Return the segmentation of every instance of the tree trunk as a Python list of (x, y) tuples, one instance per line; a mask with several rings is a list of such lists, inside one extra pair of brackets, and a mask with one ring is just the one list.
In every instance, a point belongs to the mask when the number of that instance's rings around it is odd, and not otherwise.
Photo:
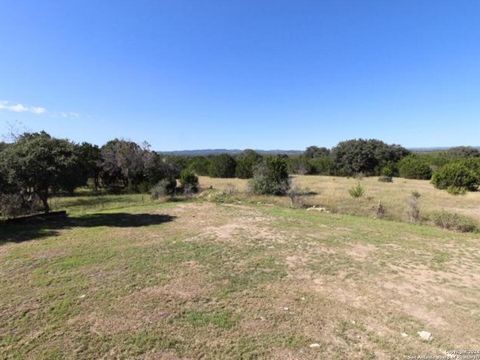
[(39, 196), (42, 202), (44, 207), (44, 211), (45, 213), (49, 213), (50, 209), (48, 202), (48, 193), (46, 193), (39, 195)]

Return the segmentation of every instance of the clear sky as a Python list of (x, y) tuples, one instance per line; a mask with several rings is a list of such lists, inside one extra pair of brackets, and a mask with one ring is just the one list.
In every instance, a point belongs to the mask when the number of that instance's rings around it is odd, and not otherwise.
[(157, 150), (216, 148), (301, 149), (309, 145), (330, 146), (349, 138), (377, 138), (411, 147), (465, 145), (480, 145), (480, 1), (444, 0), (154, 0), (55, 0), (0, 0), (0, 133), (4, 134), (12, 126), (20, 130), (44, 130), (56, 136), (101, 144), (115, 137), (148, 142)]

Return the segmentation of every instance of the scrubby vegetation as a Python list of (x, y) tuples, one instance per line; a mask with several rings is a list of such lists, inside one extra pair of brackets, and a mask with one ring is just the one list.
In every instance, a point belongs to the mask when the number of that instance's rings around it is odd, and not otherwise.
[(253, 193), (284, 195), (289, 191), (288, 175), (322, 175), (351, 176), (359, 179), (364, 176), (378, 176), (380, 182), (392, 182), (394, 177), (398, 176), (409, 179), (430, 179), (437, 188), (446, 190), (452, 194), (462, 194), (468, 191), (476, 191), (480, 183), (480, 158), (478, 149), (467, 147), (458, 147), (441, 152), (412, 154), (400, 145), (389, 145), (376, 139), (356, 139), (341, 142), (330, 150), (324, 147), (310, 146), (300, 155), (279, 154), (274, 157), (262, 155), (253, 150), (246, 150), (235, 156), (224, 154), (205, 156), (173, 156), (152, 151), (147, 143), (141, 144), (117, 138), (100, 147), (87, 143), (77, 144), (65, 139), (56, 139), (45, 133), (26, 133), (20, 136), (11, 144), (0, 143), (0, 216), (13, 217), (39, 211), (49, 212), (49, 198), (53, 195), (72, 195), (78, 188), (89, 187), (90, 191), (113, 193), (151, 193), (153, 197), (172, 195), (175, 191), (173, 185), (177, 178), (184, 193), (194, 193), (199, 189), (195, 180), (196, 176), (208, 176), (216, 178), (231, 178), (252, 179)]
[(283, 158), (277, 156), (275, 157), (267, 157), (259, 164), (255, 168), (252, 181), (251, 179), (251, 188), (254, 194), (275, 195), (285, 195), (288, 191), (290, 187), (289, 175), (287, 169), (287, 164)]
[(476, 191), (480, 183), (480, 178), (477, 173), (472, 170), (462, 162), (453, 162), (442, 167), (433, 175), (432, 180), (433, 185), (440, 189), (451, 189), (452, 192), (460, 192), (462, 189), (466, 191)]

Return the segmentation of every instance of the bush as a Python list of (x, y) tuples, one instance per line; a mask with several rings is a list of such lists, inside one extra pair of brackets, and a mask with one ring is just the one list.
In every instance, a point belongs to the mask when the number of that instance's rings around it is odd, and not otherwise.
[(160, 198), (160, 197), (171, 196), (175, 194), (176, 188), (176, 181), (177, 180), (169, 178), (171, 179), (164, 179), (160, 181), (154, 186), (150, 189), (151, 199), (156, 200)]
[(464, 195), (467, 193), (467, 189), (464, 187), (450, 186), (445, 190), (449, 193), (453, 195)]
[(462, 232), (473, 232), (478, 230), (478, 224), (473, 220), (465, 216), (459, 214), (442, 211), (431, 214), (430, 218), (436, 226), (446, 229)]
[(287, 164), (289, 173), (293, 174), (304, 175), (312, 173), (312, 169), (310, 165), (309, 159), (304, 156), (296, 156), (292, 157), (287, 158)]
[(290, 181), (286, 161), (282, 158), (277, 156), (275, 157), (266, 157), (261, 163), (255, 167), (253, 178), (250, 183), (251, 190), (256, 194), (281, 195), (285, 195), (290, 187)]
[(231, 156), (227, 154), (220, 154), (210, 158), (209, 171), (209, 176), (213, 177), (222, 178), (231, 178), (235, 177), (236, 167), (236, 163), (235, 159)]
[(390, 176), (383, 175), (378, 178), (378, 181), (382, 182), (386, 182), (389, 183), (393, 182), (393, 178)]
[(479, 177), (476, 173), (460, 162), (454, 162), (444, 166), (435, 173), (432, 178), (432, 182), (435, 187), (439, 189), (457, 188), (463, 188), (469, 191), (476, 191), (480, 183)]
[(399, 175), (404, 178), (411, 179), (417, 179), (430, 180), (432, 176), (432, 171), (430, 166), (425, 160), (418, 157), (414, 155), (411, 155), (404, 158), (398, 163)]
[(243, 179), (248, 179), (253, 177), (253, 172), (256, 165), (261, 161), (262, 157), (258, 153), (253, 150), (247, 149), (240, 154), (237, 158), (236, 171), (236, 177)]
[(359, 182), (357, 185), (349, 189), (349, 193), (351, 197), (355, 198), (359, 198), (363, 196), (365, 192), (365, 191), (361, 184)]
[(181, 172), (180, 177), (180, 183), (183, 190), (185, 194), (197, 193), (198, 191), (199, 182), (198, 178), (194, 173), (189, 170), (186, 169)]
[(206, 157), (202, 156), (199, 156), (192, 158), (189, 162), (188, 168), (194, 172), (196, 174), (202, 176), (208, 176), (209, 174), (210, 160)]
[(308, 161), (310, 168), (310, 173), (312, 174), (327, 175), (331, 175), (333, 172), (334, 165), (333, 164), (332, 158), (329, 156), (320, 156), (322, 157), (317, 157), (313, 158)]

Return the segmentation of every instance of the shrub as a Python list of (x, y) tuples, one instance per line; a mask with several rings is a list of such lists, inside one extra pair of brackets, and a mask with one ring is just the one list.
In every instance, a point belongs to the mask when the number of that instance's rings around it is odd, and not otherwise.
[(411, 155), (404, 158), (398, 163), (399, 175), (404, 178), (411, 179), (420, 179), (427, 180), (431, 179), (432, 175), (432, 171), (430, 166), (425, 160), (414, 155)]
[(236, 171), (236, 177), (244, 179), (248, 179), (253, 177), (254, 167), (260, 162), (262, 157), (258, 153), (253, 150), (247, 149), (240, 154), (237, 158)]
[(236, 163), (235, 159), (231, 156), (227, 154), (220, 154), (210, 158), (209, 171), (209, 176), (213, 177), (222, 178), (231, 178), (235, 177), (236, 167)]
[(449, 193), (453, 195), (464, 195), (467, 193), (467, 189), (464, 187), (450, 186), (445, 190)]
[(188, 168), (194, 172), (196, 174), (202, 176), (207, 176), (209, 175), (209, 171), (210, 161), (207, 157), (202, 156), (198, 156), (193, 158), (189, 161), (189, 163)]
[(480, 183), (480, 180), (477, 174), (462, 163), (460, 162), (454, 162), (448, 164), (444, 166), (435, 173), (432, 178), (432, 182), (435, 187), (441, 189), (446, 189), (450, 187), (463, 188), (469, 191), (475, 191), (478, 187)]
[(473, 232), (478, 230), (478, 224), (473, 220), (465, 216), (459, 214), (443, 211), (433, 213), (430, 217), (434, 224), (442, 228), (462, 232)]
[(191, 171), (187, 169), (186, 169), (181, 172), (180, 177), (180, 182), (181, 186), (183, 189), (185, 194), (189, 194), (198, 192), (199, 181), (197, 176)]
[(176, 180), (171, 178), (169, 179), (164, 179), (160, 181), (154, 186), (150, 189), (151, 199), (156, 200), (160, 198), (160, 197), (171, 196), (175, 194), (176, 188)]
[(273, 157), (266, 157), (261, 163), (255, 167), (253, 178), (250, 183), (251, 190), (256, 194), (281, 195), (285, 195), (290, 187), (290, 181), (286, 161), (282, 158), (278, 156)]
[(393, 182), (393, 178), (390, 176), (383, 175), (378, 178), (378, 181), (382, 182), (386, 182), (390, 183)]
[(304, 156), (294, 156), (296, 157), (292, 157), (288, 158), (287, 162), (288, 168), (289, 173), (294, 174), (303, 175), (308, 174), (312, 172), (312, 169), (310, 165), (309, 159)]
[(351, 197), (355, 198), (359, 198), (363, 196), (365, 192), (365, 191), (361, 184), (359, 183), (357, 183), (357, 185), (349, 189), (349, 193)]
[(333, 171), (333, 167), (334, 169), (332, 158), (329, 156), (320, 156), (322, 157), (317, 157), (313, 158), (308, 161), (310, 168), (310, 173), (314, 174), (327, 175), (331, 175)]

